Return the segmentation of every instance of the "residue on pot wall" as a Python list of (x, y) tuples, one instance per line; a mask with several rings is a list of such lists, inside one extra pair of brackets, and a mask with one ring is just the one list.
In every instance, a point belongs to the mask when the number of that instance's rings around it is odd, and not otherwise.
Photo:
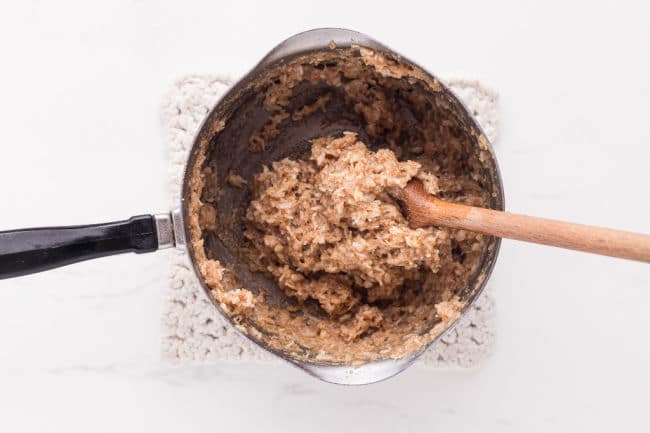
[[(457, 318), (464, 304), (460, 294), (479, 268), (487, 240), (481, 235), (450, 229), (408, 229), (390, 192), (415, 175), (423, 179), (431, 191), (448, 200), (485, 206), (490, 199), (482, 178), (484, 169), (472, 135), (462, 128), (447, 99), (435, 96), (441, 85), (422, 72), (365, 48), (336, 49), (306, 58), (299, 58), (271, 70), (255, 84), (260, 102), (268, 114), (266, 122), (249, 135), (250, 152), (264, 152), (280, 145), (285, 129), (316, 115), (352, 119), (359, 128), (352, 133), (314, 139), (311, 160), (277, 162), (253, 179), (230, 173), (224, 185), (218, 185), (218, 160), (203, 161), (191, 180), (198, 193), (192, 196), (192, 207), (199, 215), (202, 206), (217, 207), (220, 188), (244, 188), (252, 192), (252, 201), (244, 220), (248, 244), (242, 247), (239, 260), (248, 262), (252, 269), (272, 275), (294, 303), (280, 307), (266, 301), (264, 292), (255, 287), (241, 287), (233, 268), (209, 258), (203, 236), (222, 229), (218, 219), (230, 217), (210, 210), (190, 221), (192, 242), (200, 273), (220, 306), (243, 330), (269, 346), (297, 358), (344, 364), (357, 364), (384, 358), (400, 358), (423, 347)], [(305, 101), (303, 88), (310, 87), (317, 90)], [(311, 218), (325, 218), (310, 229)], [(363, 133), (369, 141), (360, 142), (355, 133)], [(336, 186), (337, 179), (348, 186)]]

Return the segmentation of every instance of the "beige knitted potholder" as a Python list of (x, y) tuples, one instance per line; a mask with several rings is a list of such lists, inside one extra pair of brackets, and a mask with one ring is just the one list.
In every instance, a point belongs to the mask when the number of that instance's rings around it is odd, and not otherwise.
[[(274, 360), (273, 356), (261, 349), (241, 335), (222, 318), (206, 297), (190, 268), (186, 254), (175, 249), (171, 254), (168, 285), (163, 309), (162, 326), (162, 359), (176, 363), (205, 363), (223, 360), (259, 361)], [(164, 99), (162, 114), (162, 127), (169, 154), (169, 195), (171, 208), (178, 205), (184, 163), (198, 127), (219, 98), (229, 87), (233, 80), (227, 77), (210, 75), (189, 75), (176, 81)], [(475, 367), (490, 353), (495, 341), (495, 314), (494, 291), (488, 282), (488, 287), (468, 313), (459, 323), (420, 358), (418, 364), (439, 367)], [(476, 81), (451, 80), (446, 83), (466, 104), (481, 124), (493, 144), (497, 133), (497, 95)]]

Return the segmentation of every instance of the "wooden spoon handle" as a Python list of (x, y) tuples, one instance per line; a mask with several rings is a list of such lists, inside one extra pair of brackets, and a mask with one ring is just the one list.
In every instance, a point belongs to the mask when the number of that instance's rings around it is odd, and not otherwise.
[(415, 228), (433, 225), (462, 229), (494, 236), (513, 239), (603, 255), (641, 261), (650, 263), (650, 235), (590, 226), (498, 211), (447, 202), (407, 186), (404, 190), (405, 199), (408, 203), (408, 217), (410, 225)]

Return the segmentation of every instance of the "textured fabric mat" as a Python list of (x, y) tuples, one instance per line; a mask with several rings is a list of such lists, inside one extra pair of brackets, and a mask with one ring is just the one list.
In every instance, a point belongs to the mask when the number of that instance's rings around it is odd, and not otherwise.
[[(162, 358), (175, 363), (208, 363), (222, 360), (261, 361), (274, 361), (275, 357), (269, 354), (238, 333), (226, 320), (221, 317), (202, 291), (185, 254), (177, 249), (170, 252), (169, 275), (162, 315)], [(172, 209), (178, 205), (184, 163), (196, 132), (203, 119), (233, 81), (229, 77), (210, 75), (189, 75), (176, 81), (165, 97), (162, 108), (162, 127), (169, 157), (169, 198)], [(475, 367), (490, 354), (495, 341), (495, 314), (494, 289), (488, 282), (488, 287), (465, 317), (418, 360), (418, 364), (437, 367)], [(476, 117), (493, 144), (497, 133), (497, 94), (474, 81), (450, 80), (446, 82), (466, 104)]]

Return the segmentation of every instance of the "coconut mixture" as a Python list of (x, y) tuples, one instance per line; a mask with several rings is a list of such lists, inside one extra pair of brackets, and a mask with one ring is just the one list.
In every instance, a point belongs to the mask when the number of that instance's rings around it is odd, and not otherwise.
[(372, 305), (377, 302), (398, 300), (407, 281), (421, 280), (423, 275), (437, 272), (440, 265), (437, 243), (447, 238), (446, 233), (433, 229), (410, 229), (394, 197), (413, 177), (421, 177), (431, 194), (438, 192), (437, 178), (422, 171), (419, 163), (412, 161), (399, 162), (392, 151), (384, 149), (372, 153), (353, 133), (345, 133), (341, 138), (325, 137), (314, 140), (309, 161), (282, 160), (274, 163), (271, 170), (267, 168), (256, 177), (251, 203), (246, 214), (246, 236), (254, 246), (255, 255), (251, 261), (272, 274), (286, 294), (302, 302), (313, 298), (331, 318), (350, 322), (351, 326), (343, 326), (340, 331), (343, 338), (350, 342), (367, 331), (380, 327), (383, 319), (380, 309)]

